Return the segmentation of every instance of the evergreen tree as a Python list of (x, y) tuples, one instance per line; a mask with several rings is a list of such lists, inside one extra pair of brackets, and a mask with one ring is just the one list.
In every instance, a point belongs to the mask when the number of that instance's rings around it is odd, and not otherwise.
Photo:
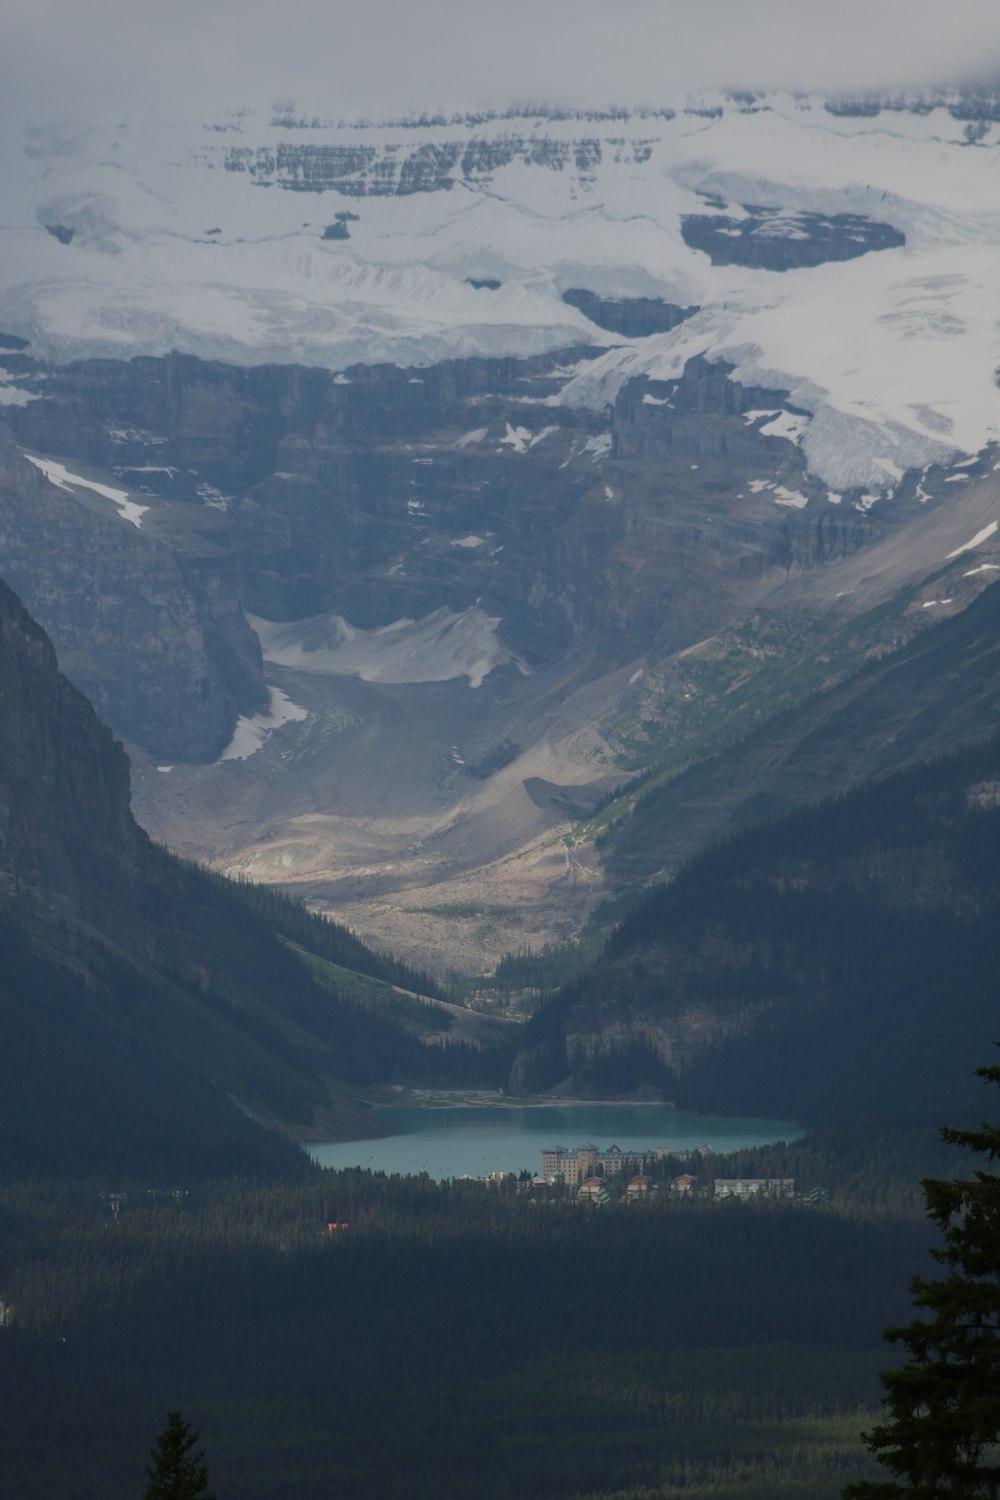
[[(1000, 1175), (979, 1167), (969, 1179), (926, 1179), (923, 1184), (928, 1215), (943, 1233), (945, 1245), (930, 1252), (946, 1271), (939, 1278), (916, 1277), (912, 1284), (913, 1302), (922, 1315), (905, 1327), (887, 1329), (885, 1337), (906, 1347), (910, 1358), (899, 1368), (882, 1375), (888, 1419), (863, 1435), (869, 1448), (894, 1476), (894, 1480), (860, 1481), (844, 1488), (845, 1500), (946, 1500), (1000, 1496)], [(980, 1154), (988, 1168), (1000, 1158), (1000, 1126), (984, 1123), (980, 1130), (941, 1129), (942, 1139)], [(1000, 1066), (976, 1070), (987, 1081), (1000, 1085)]]
[(207, 1490), (208, 1471), (204, 1461), (204, 1450), (196, 1450), (201, 1437), (182, 1417), (180, 1411), (169, 1411), (166, 1427), (158, 1434), (151, 1456), (151, 1463), (147, 1471), (149, 1478), (143, 1500), (216, 1500)]

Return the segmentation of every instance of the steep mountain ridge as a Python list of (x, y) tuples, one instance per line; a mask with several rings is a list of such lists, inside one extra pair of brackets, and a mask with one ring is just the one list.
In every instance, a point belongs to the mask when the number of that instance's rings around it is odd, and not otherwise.
[[(414, 377), (395, 367), (360, 367), (346, 376), (277, 367), (247, 371), (180, 358), (48, 367), (40, 398), (6, 415), (31, 462), (8, 445), (6, 546), (15, 576), (55, 637), (64, 665), (131, 739), (142, 820), (174, 848), (227, 870), (286, 885), (422, 966), (448, 961), (475, 970), (506, 950), (572, 932), (603, 892), (600, 869), (581, 844), (568, 856), (561, 838), (632, 769), (655, 764), (658, 737), (694, 751), (709, 720), (742, 737), (738, 707), (758, 718), (787, 702), (768, 699), (768, 683), (797, 671), (811, 692), (973, 598), (992, 575), (997, 507), (991, 453), (902, 481), (890, 502), (830, 495), (809, 471), (794, 437), (802, 422), (784, 392), (743, 387), (726, 367), (695, 358), (676, 382), (631, 381), (601, 417), (551, 406), (568, 368), (559, 360), (452, 362)], [(435, 909), (489, 908), (489, 919), (460, 927)], [(946, 568), (948, 590), (911, 595)], [(845, 638), (835, 667), (824, 639)], [(54, 489), (36, 468), (70, 477)], [(141, 506), (140, 527), (122, 510)]]
[[(906, 544), (884, 542), (863, 559), (845, 560), (826, 582), (827, 610), (812, 607), (806, 620), (795, 601), (796, 586), (735, 628), (725, 646), (715, 640), (666, 660), (644, 686), (641, 737), (633, 748), (650, 767), (636, 788), (606, 808), (587, 832), (598, 839), (613, 886), (665, 878), (699, 850), (753, 821), (769, 819), (835, 791), (842, 791), (988, 735), (1000, 719), (1000, 563), (974, 560), (978, 556), (996, 557), (995, 534), (980, 520), (996, 511), (999, 488), (992, 479), (963, 495), (966, 532), (937, 529), (943, 520), (962, 526), (958, 514), (925, 516), (920, 554), (929, 573), (907, 579)], [(853, 583), (867, 608), (854, 615), (839, 614), (837, 583)], [(945, 545), (956, 535), (982, 536), (976, 548), (942, 556)]]
[[(364, 1127), (339, 1085), (402, 1076), (430, 1077), (469, 1061), (461, 1046), (445, 1053), (422, 1042), (452, 1029), (448, 1011), (398, 994), (392, 985), (434, 988), (393, 961), (366, 950), (356, 939), (273, 895), (240, 888), (183, 864), (153, 844), (131, 817), (127, 757), (79, 693), (58, 673), (52, 646), (6, 585), (0, 585), (0, 925), (6, 962), (0, 985), (5, 1017), (1, 1138), (5, 1163), (62, 1162), (73, 1169), (85, 1161), (152, 1170), (160, 1152), (166, 1165), (191, 1152), (199, 1131), (210, 1132), (204, 1170), (256, 1163), (263, 1170), (294, 1168), (294, 1157), (285, 1154), (248, 1118), (306, 1133), (315, 1128), (349, 1134)], [(130, 1114), (127, 1133), (117, 1123), (126, 1100)]]
[(107, 493), (128, 497), (109, 473), (93, 480), (74, 469), (72, 480), (60, 479), (66, 465), (47, 466), (54, 482), (13, 442), (0, 422), (0, 567), (56, 642), (63, 670), (121, 735), (156, 747), (159, 758), (214, 758), (226, 748), (238, 715), (259, 712), (267, 703), (258, 643), (241, 614), (238, 571), (224, 516), (207, 508), (177, 524), (169, 503), (130, 522)]
[(49, 922), (114, 924), (116, 911), (128, 903), (149, 849), (149, 840), (132, 819), (129, 808), (129, 778), (127, 757), (108, 729), (98, 725), (89, 703), (58, 674), (53, 646), (4, 583), (0, 582), (0, 718), (4, 729), (0, 746), (0, 784), (3, 790), (0, 824), (0, 902)]
[[(785, 410), (787, 393), (740, 385), (726, 366), (693, 359), (676, 382), (632, 381), (600, 417), (551, 406), (581, 351), (569, 349), (557, 359), (455, 362), (426, 369), (418, 380), (397, 367), (358, 367), (344, 377), (280, 366), (248, 372), (183, 358), (47, 367), (39, 399), (6, 415), (26, 451), (77, 460), (112, 473), (144, 507), (136, 548), (149, 536), (175, 549), (181, 567), (200, 542), (213, 545), (222, 577), (201, 590), (271, 620), (300, 620), (331, 611), (363, 630), (477, 605), (498, 618), (508, 647), (538, 663), (597, 630), (622, 633), (627, 648), (645, 648), (662, 627), (687, 644), (703, 635), (719, 606), (706, 598), (700, 619), (690, 616), (715, 579), (742, 597), (786, 571), (853, 550), (883, 530), (870, 507), (832, 505), (791, 439), (802, 419)], [(679, 609), (672, 599), (681, 571), (698, 580)]]
[(660, 1087), (688, 1107), (783, 1115), (811, 1124), (898, 1117), (924, 1118), (964, 1097), (973, 1063), (996, 1037), (996, 972), (1000, 957), (1000, 742), (995, 733), (980, 743), (735, 835), (687, 863), (670, 885), (653, 890), (614, 931), (602, 956), (529, 1023), (510, 1081), (514, 1091), (556, 1086), (570, 1093)]

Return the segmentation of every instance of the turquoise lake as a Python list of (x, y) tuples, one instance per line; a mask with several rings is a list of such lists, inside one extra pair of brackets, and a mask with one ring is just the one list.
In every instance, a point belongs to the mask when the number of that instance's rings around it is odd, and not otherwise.
[(434, 1179), (484, 1176), (493, 1171), (538, 1173), (542, 1149), (593, 1144), (603, 1150), (616, 1143), (623, 1151), (650, 1151), (667, 1146), (680, 1151), (706, 1145), (719, 1152), (799, 1137), (803, 1132), (792, 1122), (705, 1116), (677, 1110), (661, 1104), (606, 1104), (517, 1106), (387, 1107), (372, 1110), (371, 1119), (394, 1133), (386, 1137), (342, 1143), (311, 1144), (306, 1149), (320, 1165), (337, 1168), (362, 1167), (394, 1174), (427, 1174)]

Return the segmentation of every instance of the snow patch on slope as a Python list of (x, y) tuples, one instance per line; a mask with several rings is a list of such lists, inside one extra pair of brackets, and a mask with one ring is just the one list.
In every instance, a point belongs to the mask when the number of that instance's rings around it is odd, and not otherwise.
[(123, 518), (138, 529), (142, 526), (142, 516), (151, 508), (129, 500), (129, 492), (93, 481), (72, 473), (59, 462), (41, 458), (26, 453), (25, 456), (32, 465), (39, 469), (52, 484), (68, 493), (80, 488), (92, 491), (113, 502)]
[(783, 411), (755, 410), (744, 413), (744, 421), (749, 425), (766, 418), (757, 430), (763, 435), (778, 437), (797, 444), (808, 427), (809, 418), (800, 414)]
[(25, 406), (30, 402), (39, 398), (37, 393), (30, 392), (16, 385), (14, 378), (7, 370), (0, 368), (0, 406)]
[(995, 520), (986, 525), (968, 541), (948, 554), (946, 559), (950, 560), (976, 548), (996, 533), (1000, 524)]
[(516, 454), (523, 454), (535, 446), (557, 429), (553, 426), (545, 426), (537, 433), (533, 434), (530, 429), (522, 426), (514, 426), (509, 422), (505, 422), (505, 435), (499, 439), (500, 443), (510, 447)]
[(514, 659), (495, 637), (500, 618), (491, 618), (475, 607), (457, 615), (442, 607), (418, 622), (406, 618), (372, 630), (359, 629), (334, 613), (291, 623), (272, 622), (247, 614), (247, 620), (260, 639), (264, 660), (289, 669), (316, 675), (355, 676), (365, 681), (392, 684), (450, 681), (465, 676), (471, 688), (478, 688), (493, 669)]
[[(219, 762), (248, 759), (260, 749), (273, 732), (289, 722), (299, 722), (308, 718), (308, 710), (292, 703), (283, 691), (272, 687), (269, 691), (269, 708), (267, 712), (251, 716), (242, 716), (238, 719), (231, 741), (219, 758)], [(157, 767), (166, 772), (170, 767)]]

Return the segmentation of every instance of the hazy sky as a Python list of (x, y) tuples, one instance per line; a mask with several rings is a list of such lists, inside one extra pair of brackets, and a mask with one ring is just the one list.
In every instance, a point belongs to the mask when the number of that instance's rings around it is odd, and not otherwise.
[(142, 107), (206, 111), (216, 105), (287, 100), (333, 115), (394, 115), (427, 108), (462, 109), (519, 103), (666, 104), (689, 92), (720, 87), (764, 88), (774, 86), (844, 92), (974, 78), (1000, 79), (1000, 0), (612, 0), (322, 0), (5, 0), (0, 95), (7, 109), (38, 119)]

